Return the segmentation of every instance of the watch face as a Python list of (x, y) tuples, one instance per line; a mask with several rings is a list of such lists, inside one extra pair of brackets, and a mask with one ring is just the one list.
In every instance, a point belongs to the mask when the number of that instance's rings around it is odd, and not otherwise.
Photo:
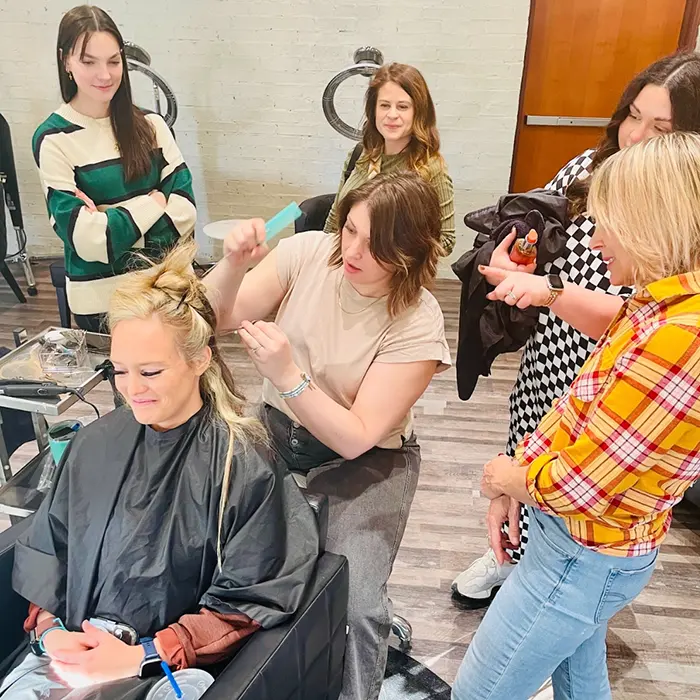
[(116, 624), (113, 632), (112, 633), (116, 638), (128, 645), (135, 646), (138, 642), (138, 636), (133, 629), (126, 625)]
[(547, 281), (550, 289), (557, 291), (564, 291), (564, 286), (563, 281), (559, 275), (547, 275)]

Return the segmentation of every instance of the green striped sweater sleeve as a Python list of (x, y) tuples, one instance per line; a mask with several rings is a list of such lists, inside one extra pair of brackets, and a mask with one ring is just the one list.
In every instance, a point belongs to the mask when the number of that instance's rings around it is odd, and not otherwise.
[(65, 245), (74, 251), (77, 256), (86, 261), (111, 264), (134, 246), (147, 230), (159, 220), (165, 210), (148, 195), (136, 196), (104, 211), (91, 211), (77, 195), (74, 171), (71, 163), (50, 135), (43, 137), (38, 133), (35, 137), (35, 151), (41, 179), (47, 201), (47, 205), (54, 229)]
[(151, 113), (148, 117), (155, 130), (157, 142), (162, 152), (164, 163), (160, 176), (160, 189), (167, 199), (165, 213), (181, 237), (193, 233), (196, 220), (196, 208), (192, 183), (192, 177), (181, 152), (169, 128), (161, 116)]

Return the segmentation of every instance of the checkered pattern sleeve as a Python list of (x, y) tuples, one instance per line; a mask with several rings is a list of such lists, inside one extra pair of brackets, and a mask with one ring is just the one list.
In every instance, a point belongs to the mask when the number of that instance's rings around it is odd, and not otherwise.
[[(527, 484), (530, 495), (547, 512), (576, 519), (590, 520), (623, 515), (632, 518), (641, 513), (669, 507), (669, 481), (676, 481), (675, 495), (679, 498), (697, 475), (697, 438), (700, 425), (700, 327), (679, 323), (663, 323), (617, 357), (602, 383), (594, 356), (564, 398), (549, 413), (538, 428), (521, 447), (518, 456), (528, 467)], [(588, 540), (601, 544), (595, 522), (589, 522)], [(640, 490), (632, 488), (644, 479), (645, 503), (639, 502)], [(604, 358), (609, 349), (603, 345), (595, 351)]]
[(561, 194), (565, 194), (568, 187), (575, 179), (584, 179), (589, 176), (594, 150), (590, 149), (572, 159), (566, 164), (544, 188), (555, 191)]

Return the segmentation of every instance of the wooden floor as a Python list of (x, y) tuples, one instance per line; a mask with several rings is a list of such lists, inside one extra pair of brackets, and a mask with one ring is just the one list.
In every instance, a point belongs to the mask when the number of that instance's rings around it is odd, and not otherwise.
[[(491, 377), (482, 380), (474, 397), (466, 404), (457, 398), (454, 369), (436, 377), (417, 407), (417, 430), (423, 453), (422, 471), (409, 523), (389, 587), (396, 611), (410, 620), (414, 629), (413, 655), (451, 683), (467, 646), (483, 614), (458, 611), (451, 604), (449, 595), (451, 580), (476, 557), (483, 553), (487, 544), (483, 522), (487, 503), (478, 495), (481, 466), (503, 448), (507, 430), (507, 399), (517, 370), (518, 356), (507, 356), (498, 361)], [(646, 700), (650, 698), (700, 699), (700, 512), (691, 506), (677, 508), (675, 523), (661, 551), (658, 567), (651, 583), (634, 603), (613, 619), (608, 637), (609, 667), (615, 700)], [(0, 279), (0, 345), (12, 346), (12, 328), (24, 327), (33, 333), (58, 322), (57, 307), (46, 264), (34, 266), (38, 279), (39, 296), (20, 306)], [(233, 336), (223, 344), (234, 375), (252, 401), (259, 397), (260, 380)], [(458, 295), (457, 282), (441, 281), (436, 292), (445, 314), (448, 338), (454, 356), (457, 333)], [(99, 387), (91, 395), (106, 411), (111, 404), (109, 391)], [(73, 407), (70, 416), (89, 416), (89, 408)], [(24, 447), (12, 461), (22, 463), (30, 451)]]

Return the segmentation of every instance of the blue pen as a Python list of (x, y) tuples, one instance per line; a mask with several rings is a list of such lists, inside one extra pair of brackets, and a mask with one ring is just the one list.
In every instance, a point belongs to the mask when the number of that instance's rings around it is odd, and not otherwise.
[(265, 228), (266, 234), (265, 239), (266, 243), (280, 233), (283, 229), (290, 225), (303, 214), (301, 210), (296, 202), (292, 202), (265, 223)]
[(177, 698), (179, 699), (182, 698), (183, 694), (168, 665), (165, 661), (161, 661), (161, 666), (173, 689)]

